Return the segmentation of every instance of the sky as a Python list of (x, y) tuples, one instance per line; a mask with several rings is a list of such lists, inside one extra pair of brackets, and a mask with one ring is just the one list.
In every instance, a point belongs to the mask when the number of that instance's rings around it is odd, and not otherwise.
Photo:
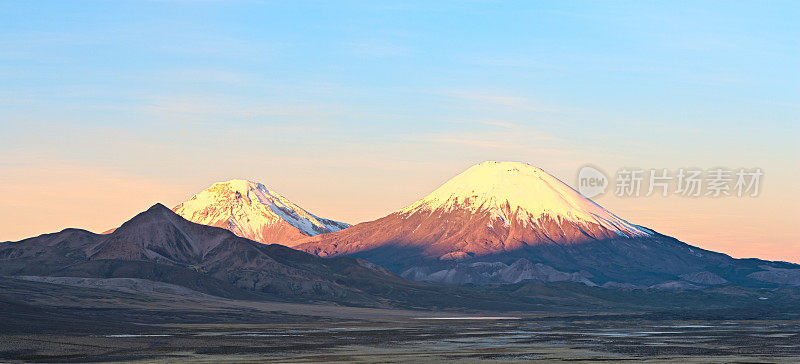
[(172, 207), (217, 181), (242, 178), (261, 182), (317, 215), (353, 223), (377, 219), (420, 198), (469, 166), (491, 159), (531, 162), (576, 188), (578, 170), (589, 163), (612, 175), (621, 168), (662, 169), (761, 168), (764, 172), (758, 197), (620, 197), (608, 192), (593, 200), (625, 219), (698, 246), (732, 255), (800, 262), (800, 191), (797, 187), (800, 162), (800, 18), (800, 3), (791, 1), (547, 1), (525, 2), (475, 1), (408, 2), (294, 1), (2, 1), (0, 10), (0, 241), (15, 240), (76, 226), (98, 232), (114, 227), (158, 201)]

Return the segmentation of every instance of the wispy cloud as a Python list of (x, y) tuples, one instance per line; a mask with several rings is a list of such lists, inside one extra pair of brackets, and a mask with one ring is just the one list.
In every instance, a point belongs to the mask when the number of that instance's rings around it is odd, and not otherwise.
[(152, 76), (161, 82), (196, 83), (215, 83), (237, 85), (248, 83), (256, 77), (255, 75), (250, 75), (240, 72), (219, 68), (183, 68), (179, 69), (170, 69), (154, 72)]
[(422, 141), (435, 143), (454, 144), (461, 145), (470, 147), (490, 149), (501, 149), (508, 150), (519, 149), (519, 146), (498, 141), (472, 139), (461, 137), (435, 136), (421, 137), (417, 140)]
[(520, 126), (511, 122), (510, 122), (498, 120), (483, 120), (477, 122), (486, 125), (495, 126), (510, 129)]
[(257, 100), (242, 101), (229, 97), (219, 96), (215, 97), (208, 95), (201, 94), (198, 95), (158, 96), (150, 99), (142, 108), (145, 113), (161, 115), (170, 118), (178, 116), (194, 118), (207, 117), (230, 120), (249, 118), (287, 116), (292, 117), (319, 118), (345, 114), (344, 106), (336, 104), (323, 104), (319, 103), (309, 104), (270, 103)]
[(481, 55), (480, 56), (464, 57), (464, 63), (480, 66), (527, 69), (546, 69), (550, 70), (564, 68), (546, 63), (533, 60), (531, 56), (520, 55), (515, 57), (509, 57), (505, 58), (501, 57), (489, 57)]
[(347, 42), (343, 45), (351, 52), (357, 55), (363, 56), (380, 57), (403, 56), (410, 54), (410, 50), (408, 47), (386, 41), (374, 40), (376, 41)]
[(254, 41), (235, 37), (217, 36), (205, 37), (188, 32), (175, 34), (165, 40), (154, 47), (156, 51), (161, 51), (202, 56), (206, 56), (221, 57), (226, 59), (249, 60), (251, 61), (256, 60), (261, 62), (271, 59), (283, 49), (287, 45), (276, 42)]
[(461, 102), (468, 102), (471, 107), (480, 108), (502, 108), (507, 110), (511, 110), (529, 112), (552, 112), (556, 110), (552, 108), (544, 106), (531, 97), (479, 89), (475, 90), (471, 89), (450, 89), (433, 93), (450, 100)]
[(470, 101), (475, 101), (485, 103), (509, 106), (524, 106), (536, 109), (537, 108), (530, 99), (524, 97), (518, 96), (503, 95), (464, 90), (450, 91), (450, 95), (455, 97), (464, 99)]
[(409, 141), (436, 144), (443, 144), (458, 145), (473, 148), (492, 150), (520, 150), (543, 149), (558, 151), (564, 147), (564, 141), (552, 135), (529, 127), (508, 122), (489, 120), (480, 120), (474, 122), (486, 126), (482, 128), (470, 128), (468, 132), (460, 129), (412, 136), (405, 139)]

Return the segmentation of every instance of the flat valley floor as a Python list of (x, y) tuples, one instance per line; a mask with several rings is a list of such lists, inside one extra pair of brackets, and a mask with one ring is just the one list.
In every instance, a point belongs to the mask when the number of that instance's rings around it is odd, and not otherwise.
[(45, 362), (127, 361), (150, 362), (357, 362), (415, 362), (488, 360), (505, 362), (538, 360), (595, 361), (647, 360), (657, 362), (800, 362), (800, 322), (794, 321), (691, 321), (645, 321), (641, 322), (555, 318), (541, 319), (521, 319), (451, 320), (408, 319), (402, 320), (373, 320), (298, 324), (246, 325), (176, 325), (153, 331), (95, 335), (0, 335), (0, 359)]
[(648, 313), (539, 313), (443, 312), (381, 308), (362, 308), (331, 305), (227, 300), (208, 296), (178, 296), (158, 293), (142, 294), (0, 279), (0, 362), (276, 362), (280, 363), (359, 362), (367, 363), (463, 361), (558, 361), (739, 362), (800, 362), (800, 318), (739, 320), (728, 317), (686, 318)]

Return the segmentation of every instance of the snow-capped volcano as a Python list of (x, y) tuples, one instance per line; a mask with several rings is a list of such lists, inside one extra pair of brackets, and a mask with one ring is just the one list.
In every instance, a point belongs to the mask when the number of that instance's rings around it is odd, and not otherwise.
[(365, 259), (385, 267), (407, 278), (448, 283), (516, 282), (522, 280), (569, 280), (588, 284), (623, 283), (650, 285), (671, 280), (681, 281), (686, 274), (710, 274), (703, 267), (716, 265), (729, 258), (691, 246), (643, 227), (630, 223), (608, 211), (541, 169), (528, 164), (515, 162), (486, 162), (474, 166), (459, 174), (425, 197), (402, 209), (377, 220), (359, 224), (342, 231), (307, 238), (297, 244), (296, 248), (322, 256), (350, 256)]
[(426, 197), (399, 211), (403, 215), (413, 215), (418, 213), (447, 212), (462, 210), (475, 214), (488, 212), (493, 220), (500, 219), (507, 225), (516, 222), (536, 228), (544, 220), (551, 220), (559, 223), (570, 222), (580, 226), (597, 225), (623, 236), (636, 236), (650, 233), (645, 229), (631, 224), (612, 214), (556, 178), (541, 169), (525, 163), (488, 161), (474, 166), (450, 180)]
[(348, 224), (318, 217), (290, 201), (283, 196), (259, 183), (245, 180), (236, 179), (217, 183), (195, 195), (187, 201), (176, 206), (171, 210), (190, 221), (207, 225), (225, 228), (240, 236), (266, 244), (277, 243), (291, 246), (293, 241), (314, 235), (341, 230), (349, 226)]
[(476, 165), (456, 176), (422, 199), (390, 215), (372, 222), (357, 225), (341, 233), (307, 240), (300, 248), (323, 256), (349, 254), (393, 245), (414, 246), (424, 257), (442, 260), (459, 260), (483, 255), (496, 254), (517, 250), (527, 246), (545, 243), (566, 244), (623, 237), (645, 236), (651, 233), (648, 229), (631, 224), (609, 212), (543, 170), (525, 163), (492, 161)]

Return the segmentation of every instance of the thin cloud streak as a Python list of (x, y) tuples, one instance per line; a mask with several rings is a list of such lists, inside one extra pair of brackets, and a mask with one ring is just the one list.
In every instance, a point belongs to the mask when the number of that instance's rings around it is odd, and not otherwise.
[(487, 93), (487, 92), (468, 90), (455, 90), (453, 91), (446, 92), (442, 95), (452, 97), (472, 102), (476, 102), (484, 104), (505, 106), (528, 111), (548, 111), (547, 109), (535, 103), (530, 99), (525, 97)]

